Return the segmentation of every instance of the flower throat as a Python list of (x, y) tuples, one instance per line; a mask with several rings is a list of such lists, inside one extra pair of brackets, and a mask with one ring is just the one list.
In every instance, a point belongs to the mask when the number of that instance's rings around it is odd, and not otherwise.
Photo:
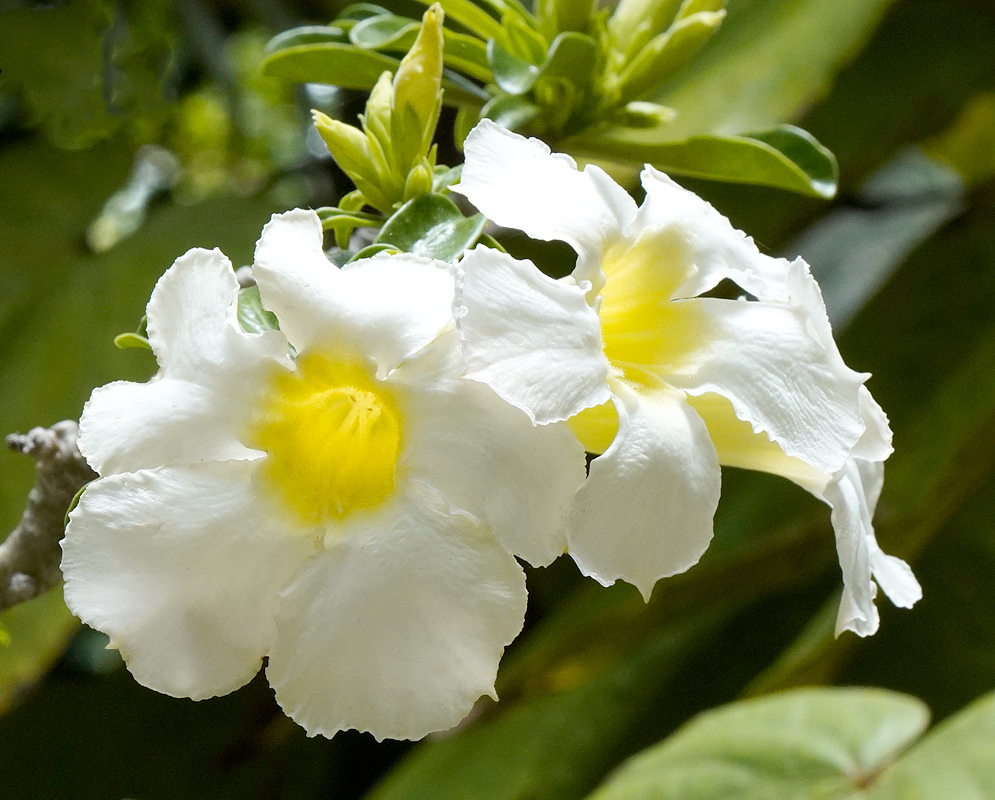
[(297, 359), (297, 372), (277, 374), (251, 433), (252, 445), (269, 453), (262, 471), (272, 490), (307, 524), (343, 518), (355, 510), (373, 507), (383, 501), (393, 489), (401, 436), (400, 415), (392, 398), (360, 364), (309, 354)]

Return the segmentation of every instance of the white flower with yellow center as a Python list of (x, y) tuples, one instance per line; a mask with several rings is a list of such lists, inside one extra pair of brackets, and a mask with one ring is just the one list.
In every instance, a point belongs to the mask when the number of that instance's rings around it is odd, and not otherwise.
[(454, 281), (449, 265), (408, 255), (373, 258), (337, 269), (323, 256), (321, 223), (313, 212), (295, 211), (273, 217), (258, 243), (253, 271), (264, 304), (279, 318), (280, 330), (248, 334), (237, 324), (237, 283), (229, 261), (218, 251), (191, 250), (159, 280), (148, 306), (148, 335), (161, 369), (150, 383), (116, 382), (94, 391), (81, 420), (80, 449), (102, 477), (87, 488), (70, 520), (63, 546), (66, 602), (84, 621), (107, 634), (139, 682), (164, 693), (198, 699), (226, 693), (248, 682), (268, 656), (267, 676), (282, 707), (313, 736), (355, 727), (381, 738), (416, 738), (457, 724), (481, 694), (491, 694), (502, 649), (521, 631), (526, 603), (524, 575), (510, 550), (542, 562), (561, 533), (570, 498), (584, 476), (584, 452), (565, 425), (542, 430), (477, 382), (466, 380), (452, 312)]
[[(512, 134), (485, 120), (469, 135), (459, 191), (496, 223), (521, 229), (533, 238), (568, 242), (578, 254), (573, 275), (558, 282), (501, 252), (478, 247), (460, 261), (457, 316), (470, 377), (486, 384), (541, 425), (568, 420), (589, 452), (599, 453), (571, 508), (566, 544), (582, 570), (607, 585), (620, 578), (634, 584), (647, 598), (657, 580), (693, 566), (708, 546), (720, 489), (720, 464), (766, 471), (789, 477), (831, 505), (845, 587), (837, 628), (867, 634), (878, 627), (871, 573), (895, 603), (909, 607), (921, 594), (908, 566), (878, 549), (871, 522), (891, 441), (887, 420), (862, 383), (869, 377), (846, 368), (833, 341), (820, 292), (805, 263), (767, 257), (714, 208), (649, 166), (641, 176), (647, 199), (640, 207), (597, 166), (579, 171), (571, 157), (552, 153), (542, 142)], [(756, 299), (733, 300), (701, 296), (728, 278)]]

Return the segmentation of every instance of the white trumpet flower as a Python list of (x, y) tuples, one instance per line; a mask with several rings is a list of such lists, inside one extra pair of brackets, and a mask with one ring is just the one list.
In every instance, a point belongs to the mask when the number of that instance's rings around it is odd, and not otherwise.
[(584, 474), (584, 452), (566, 425), (542, 430), (477, 382), (466, 380), (452, 314), (454, 282), (450, 265), (408, 255), (372, 258), (337, 269), (323, 256), (321, 223), (313, 211), (294, 211), (274, 217), (261, 234), (253, 269), (263, 302), (279, 319), (280, 330), (246, 334), (237, 324), (237, 284), (230, 263), (219, 251), (193, 250), (177, 260), (158, 282), (148, 306), (148, 337), (161, 368), (148, 384), (117, 382), (95, 390), (82, 415), (80, 448), (101, 478), (88, 487), (71, 516), (63, 546), (66, 602), (81, 619), (108, 635), (139, 682), (163, 693), (200, 699), (229, 692), (250, 680), (268, 656), (267, 676), (283, 709), (313, 736), (355, 727), (381, 738), (416, 738), (457, 724), (482, 694), (491, 694), (502, 649), (521, 631), (526, 603), (524, 573), (509, 550), (544, 559), (545, 539), (561, 537), (566, 509)]
[[(846, 368), (833, 341), (820, 292), (805, 262), (770, 258), (707, 203), (648, 165), (641, 175), (647, 199), (640, 207), (596, 165), (579, 170), (572, 159), (484, 120), (465, 141), (466, 163), (457, 190), (497, 223), (522, 230), (533, 238), (568, 242), (578, 254), (573, 275), (558, 282), (501, 252), (479, 247), (462, 258), (457, 284), (457, 317), (470, 377), (486, 384), (541, 425), (567, 420), (595, 459), (572, 505), (565, 544), (583, 572), (608, 585), (620, 578), (634, 584), (647, 599), (657, 579), (684, 571), (699, 560), (712, 538), (712, 521), (719, 497), (721, 463), (788, 476), (830, 505), (846, 587), (837, 627), (866, 635), (878, 627), (871, 573), (895, 603), (909, 607), (921, 592), (905, 562), (881, 554), (870, 525), (891, 440), (886, 418), (863, 385), (868, 376)], [(701, 297), (727, 278), (755, 299)]]

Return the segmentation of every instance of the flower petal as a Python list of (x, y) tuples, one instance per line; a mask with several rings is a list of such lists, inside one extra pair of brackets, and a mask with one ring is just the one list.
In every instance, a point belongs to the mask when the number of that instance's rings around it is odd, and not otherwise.
[(72, 513), (63, 544), (66, 603), (83, 621), (108, 635), (139, 683), (166, 694), (200, 699), (226, 693), (246, 683), (258, 670), (273, 637), (278, 590), (314, 547), (314, 538), (285, 528), (254, 500), (252, 489), (253, 462), (236, 461), (176, 469), (169, 467), (100, 479), (88, 487)]
[(503, 648), (521, 631), (526, 603), (524, 575), (518, 563), (473, 518), (453, 512), (435, 491), (413, 482), (405, 496), (369, 515), (350, 517), (329, 543), (328, 551), (311, 560), (284, 592), (277, 622), (278, 631), (266, 671), (281, 707), (312, 735), (332, 736), (336, 731), (352, 728), (371, 732), (376, 738), (412, 739), (457, 725), (483, 693), (493, 696), (493, 684)]
[(410, 475), (440, 490), (449, 502), (486, 522), (505, 549), (536, 566), (546, 566), (566, 550), (566, 515), (574, 494), (587, 475), (584, 450), (565, 422), (535, 427), (525, 413), (501, 400), (488, 386), (462, 377), (463, 367), (458, 336), (454, 330), (443, 335), (415, 359), (401, 366), (391, 377), (405, 389), (406, 454), (403, 462)]
[(858, 400), (860, 387), (867, 376), (848, 369), (835, 350), (828, 351), (809, 333), (805, 311), (800, 306), (703, 298), (675, 302), (672, 316), (680, 318), (680, 330), (696, 330), (698, 335), (683, 337), (687, 344), (680, 360), (673, 360), (662, 376), (669, 383), (694, 395), (712, 392), (730, 399), (738, 417), (750, 422), (756, 431), (765, 431), (787, 455), (797, 457), (824, 473), (834, 473), (844, 465), (852, 448), (865, 429)]
[(504, 129), (489, 120), (483, 120), (469, 133), (464, 146), (466, 158), (460, 181), (452, 190), (465, 196), (481, 211), (500, 225), (519, 229), (536, 239), (568, 242), (579, 254), (577, 277), (598, 285), (598, 265), (602, 252), (627, 229), (636, 213), (636, 206), (631, 197), (600, 168), (590, 165), (579, 171), (574, 160), (565, 154), (552, 154), (546, 143), (534, 138), (527, 139)]
[(250, 459), (263, 455), (258, 451), (245, 447), (238, 439), (238, 420), (233, 418), (242, 404), (196, 383), (167, 377), (142, 384), (120, 381), (95, 389), (84, 408), (80, 423), (79, 447), (91, 467), (102, 476), (151, 468), (164, 464), (181, 465), (211, 460)]
[(591, 462), (589, 478), (579, 490), (569, 519), (568, 548), (582, 572), (609, 586), (619, 577), (635, 585), (647, 600), (657, 579), (685, 571), (699, 560), (712, 538), (712, 521), (720, 493), (720, 467), (705, 424), (675, 391), (663, 391), (635, 396), (621, 387), (621, 396), (614, 397), (620, 420), (619, 432), (609, 450)]
[(248, 386), (257, 382), (260, 369), (272, 367), (272, 360), (289, 364), (286, 339), (278, 330), (252, 335), (241, 330), (237, 317), (238, 284), (230, 262), (218, 249), (210, 251), (196, 248), (179, 257), (157, 282), (147, 307), (149, 341), (160, 365), (162, 375), (220, 388), (230, 395), (234, 381)]
[(872, 575), (894, 604), (908, 609), (922, 597), (921, 588), (908, 565), (901, 559), (883, 554), (875, 538), (872, 519), (883, 482), (883, 463), (852, 458), (841, 471), (835, 475), (823, 494), (823, 499), (832, 507), (832, 520), (843, 577), (844, 587), (836, 628), (837, 635), (848, 628), (861, 636), (872, 635), (878, 628), (879, 616), (873, 602), (877, 590), (871, 579)]
[(265, 227), (256, 248), (253, 274), (259, 285), (264, 306), (275, 313), (290, 341), (300, 352), (316, 346), (374, 358), (381, 377), (437, 337), (452, 321), (453, 277), (447, 264), (406, 254), (360, 260), (338, 270), (323, 254), (321, 223), (314, 211), (297, 210), (275, 215)]
[(724, 279), (729, 279), (754, 296), (761, 300), (784, 301), (788, 299), (788, 261), (760, 254), (753, 239), (731, 225), (729, 220), (706, 201), (680, 186), (663, 173), (647, 165), (640, 176), (646, 197), (632, 229), (673, 229), (680, 237), (696, 270), (673, 296), (680, 298), (696, 296), (714, 287)]
[(187, 464), (205, 460), (254, 457), (258, 453), (243, 446), (238, 439), (247, 421), (245, 417), (265, 375), (281, 364), (289, 366), (287, 338), (277, 330), (254, 335), (241, 330), (237, 320), (237, 283), (229, 261), (217, 250), (193, 249), (177, 260), (158, 281), (148, 305), (149, 338), (161, 368), (156, 378), (146, 384), (116, 382), (95, 390), (85, 407), (81, 421), (79, 447), (92, 467), (102, 475), (154, 467), (163, 464)]
[(462, 339), (469, 378), (488, 384), (501, 398), (524, 411), (537, 424), (564, 421), (585, 408), (605, 402), (611, 394), (606, 383), (610, 367), (603, 353), (598, 316), (585, 300), (585, 288), (544, 276), (530, 261), (519, 261), (508, 255), (486, 247), (479, 247), (464, 255), (457, 268), (457, 294), (454, 306), (458, 329)]

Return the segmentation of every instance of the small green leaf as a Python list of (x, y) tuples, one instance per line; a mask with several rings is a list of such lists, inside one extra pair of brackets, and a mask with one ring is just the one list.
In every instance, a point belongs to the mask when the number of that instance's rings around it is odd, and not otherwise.
[(573, 32), (565, 32), (559, 34), (551, 44), (547, 58), (541, 68), (541, 77), (556, 77), (568, 79), (580, 92), (587, 89), (593, 81), (598, 62), (598, 46), (593, 38), (584, 34)]
[(143, 315), (135, 332), (129, 332), (118, 335), (114, 339), (114, 345), (120, 349), (145, 349), (151, 351), (151, 346), (147, 336), (147, 315)]
[(386, 15), (391, 13), (388, 9), (374, 4), (366, 3), (356, 3), (348, 6), (340, 13), (336, 21), (343, 20), (361, 21), (368, 18)]
[(331, 43), (348, 44), (350, 36), (343, 27), (335, 26), (304, 26), (285, 31), (273, 37), (266, 46), (266, 54), (300, 46)]
[(401, 252), (398, 248), (391, 244), (385, 243), (374, 243), (360, 250), (352, 255), (348, 260), (350, 262), (372, 257), (380, 253), (386, 253), (393, 254)]
[(676, 142), (658, 142), (658, 129), (643, 130), (633, 129), (587, 132), (565, 143), (565, 149), (588, 157), (623, 163), (648, 163), (665, 172), (719, 181), (765, 185), (820, 198), (833, 198), (837, 185), (838, 166), (832, 154), (808, 133), (792, 126), (781, 126), (773, 130), (737, 136), (703, 135)]
[(525, 125), (540, 114), (541, 110), (538, 106), (522, 97), (516, 96), (504, 95), (493, 98), (480, 112), (481, 117), (490, 119), (506, 129), (515, 130)]
[(515, 12), (507, 12), (502, 17), (502, 23), (506, 34), (501, 44), (506, 44), (512, 54), (534, 64), (541, 64), (546, 60), (547, 52), (547, 42), (537, 29), (531, 17), (524, 19)]
[(358, 47), (366, 49), (390, 49), (406, 52), (414, 41), (421, 23), (416, 20), (391, 14), (369, 17), (357, 23), (349, 32), (349, 41)]
[(441, 193), (459, 181), (462, 173), (463, 165), (461, 164), (451, 168), (437, 167), (436, 172), (433, 178), (433, 192), (437, 193)]
[(400, 208), (382, 227), (375, 243), (392, 244), (404, 252), (451, 262), (480, 237), (486, 220), (481, 213), (467, 219), (454, 203), (445, 196), (437, 194), (425, 194), (410, 201)]
[(143, 349), (151, 351), (151, 347), (148, 339), (132, 332), (123, 333), (115, 337), (113, 341), (116, 347), (120, 349)]
[(794, 691), (757, 700), (738, 702), (700, 715), (663, 742), (630, 759), (589, 800), (717, 800), (734, 797), (738, 800), (805, 800), (816, 797), (831, 800), (851, 798), (923, 732), (929, 721), (929, 710), (917, 698), (877, 689), (857, 688), (824, 688)]
[(511, 95), (521, 95), (530, 90), (541, 73), (539, 67), (510, 53), (495, 40), (491, 39), (487, 45), (488, 61), (496, 82), (500, 89)]
[(279, 324), (275, 314), (263, 308), (258, 287), (253, 285), (239, 289), (237, 315), (240, 326), (246, 333), (261, 333), (266, 331), (279, 329)]

